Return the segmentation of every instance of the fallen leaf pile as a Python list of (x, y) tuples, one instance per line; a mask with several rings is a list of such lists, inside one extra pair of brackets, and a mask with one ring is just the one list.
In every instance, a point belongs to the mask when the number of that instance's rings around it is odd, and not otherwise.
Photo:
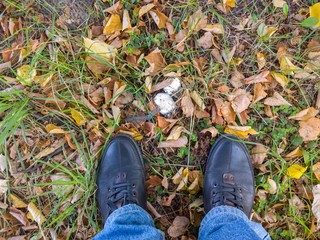
[(147, 178), (148, 209), (168, 238), (194, 239), (204, 216), (202, 194), (204, 170), (210, 147), (221, 134), (234, 134), (248, 146), (255, 173), (257, 194), (255, 198), (252, 219), (263, 224), (273, 239), (305, 238), (309, 237), (320, 238), (318, 183), (320, 179), (320, 163), (318, 147), (320, 131), (320, 91), (319, 86), (320, 48), (319, 32), (320, 4), (305, 0), (301, 1), (274, 0), (266, 1), (198, 1), (187, 4), (183, 1), (103, 1), (85, 5), (77, 3), (68, 8), (70, 1), (52, 17), (37, 1), (21, 1), (15, 4), (0, 0), (0, 31), (1, 35), (0, 86), (0, 205), (3, 221), (0, 238), (9, 239), (28, 239), (35, 236), (56, 238), (92, 239), (102, 226), (99, 213), (83, 207), (96, 204), (95, 175), (102, 154), (108, 140), (117, 134), (128, 134), (138, 141), (146, 160)]

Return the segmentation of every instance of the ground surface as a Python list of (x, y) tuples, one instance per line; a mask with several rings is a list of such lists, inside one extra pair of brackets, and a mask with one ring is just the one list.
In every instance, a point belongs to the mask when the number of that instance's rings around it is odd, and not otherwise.
[[(117, 2), (107, 1), (67, 1), (35, 0), (17, 1), (1, 0), (0, 5), (0, 81), (0, 154), (0, 239), (90, 239), (98, 233), (102, 227), (95, 195), (95, 176), (100, 156), (110, 137), (119, 133), (128, 133), (140, 143), (146, 162), (147, 174), (148, 210), (155, 220), (156, 226), (165, 232), (168, 239), (197, 239), (198, 229), (203, 217), (202, 176), (209, 150), (217, 137), (225, 132), (238, 135), (247, 143), (255, 169), (256, 183), (256, 196), (251, 219), (262, 224), (274, 239), (318, 239), (317, 221), (320, 217), (319, 158), (318, 138), (320, 128), (318, 91), (319, 87), (320, 45), (319, 32), (315, 26), (317, 19), (311, 18), (309, 8), (318, 1), (243, 0), (231, 1), (147, 1), (133, 0)], [(164, 114), (165, 109), (156, 107), (156, 95), (165, 91), (176, 77), (181, 86), (170, 94), (175, 105), (171, 112)], [(312, 17), (320, 12), (313, 7)]]

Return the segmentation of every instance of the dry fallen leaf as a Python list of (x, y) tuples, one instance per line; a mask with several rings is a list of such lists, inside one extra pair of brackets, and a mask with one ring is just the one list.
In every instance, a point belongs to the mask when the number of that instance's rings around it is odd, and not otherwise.
[(118, 30), (122, 30), (122, 25), (120, 16), (116, 14), (112, 14), (110, 18), (105, 27), (103, 31), (104, 34), (107, 35), (114, 33), (114, 31)]
[(217, 129), (216, 128), (212, 126), (213, 127), (206, 128), (208, 129), (204, 129), (200, 132), (203, 133), (205, 133), (210, 132), (213, 139), (214, 138), (219, 134), (217, 133), (219, 133)]
[(301, 111), (293, 116), (290, 116), (289, 119), (300, 120), (304, 120), (304, 121), (314, 117), (318, 114), (319, 110), (316, 109), (312, 107), (305, 109)]
[(9, 195), (11, 196), (9, 196), (12, 203), (12, 207), (13, 206), (16, 208), (23, 208), (27, 207), (27, 204), (26, 204), (16, 196), (12, 194)]
[(65, 132), (64, 130), (59, 127), (54, 125), (55, 124), (47, 124), (45, 128), (48, 133), (57, 134), (64, 134)]
[(23, 85), (29, 85), (33, 82), (35, 77), (36, 77), (37, 72), (36, 71), (35, 66), (28, 65), (24, 65), (21, 67), (17, 68), (17, 80)]
[(268, 178), (267, 183), (271, 184), (270, 185), (270, 186), (271, 187), (266, 190), (271, 194), (275, 194), (277, 191), (277, 185), (275, 181), (270, 178)]
[(299, 179), (307, 169), (307, 168), (301, 166), (297, 164), (295, 164), (291, 166), (287, 169), (287, 175), (291, 177), (292, 178)]
[(35, 205), (33, 202), (30, 202), (28, 205), (28, 210), (30, 213), (32, 217), (32, 219), (36, 221), (39, 225), (40, 227), (46, 220), (46, 219), (42, 213), (40, 211)]
[(166, 28), (166, 24), (168, 20), (168, 17), (162, 13), (158, 11), (154, 10), (150, 10), (149, 13), (159, 28), (159, 29), (164, 28)]
[(318, 180), (320, 180), (320, 162), (318, 162), (312, 166), (312, 170)]
[(130, 17), (129, 13), (127, 9), (124, 9), (122, 24), (122, 31), (126, 30), (130, 30), (128, 31), (132, 30), (131, 20)]
[(175, 148), (186, 147), (186, 146), (188, 142), (188, 138), (186, 136), (181, 136), (179, 139), (175, 140), (168, 140), (160, 142), (158, 146), (160, 148)]
[(270, 82), (270, 77), (269, 79), (270, 73), (269, 71), (264, 71), (260, 73), (260, 74), (249, 77), (250, 78), (245, 78), (244, 80), (245, 84), (250, 84), (259, 83)]
[(183, 112), (186, 116), (187, 117), (191, 117), (193, 114), (195, 110), (195, 107), (188, 93), (182, 98), (181, 103), (181, 105)]
[(85, 124), (86, 122), (82, 115), (79, 111), (75, 110), (71, 110), (71, 114), (73, 119), (76, 121), (77, 125), (81, 126)]
[(202, 49), (207, 49), (211, 48), (213, 44), (212, 39), (213, 35), (209, 32), (206, 32), (198, 41), (200, 47), (204, 48)]
[(190, 95), (194, 102), (203, 110), (205, 109), (205, 106), (201, 96), (195, 91), (192, 91)]
[(171, 131), (169, 137), (168, 135), (167, 140), (176, 140), (180, 138), (182, 132), (186, 133), (190, 135), (191, 133), (183, 127), (181, 126), (177, 126), (173, 127)]
[(280, 64), (280, 68), (284, 74), (289, 75), (293, 75), (295, 71), (296, 70), (300, 69), (294, 65), (289, 58), (290, 57), (282, 57)]
[(144, 57), (148, 62), (150, 65), (150, 66), (146, 71), (146, 73), (155, 73), (165, 68), (166, 67), (166, 63), (164, 58), (163, 57), (159, 48), (156, 48), (155, 50), (148, 55)]
[(270, 106), (281, 106), (286, 105), (293, 106), (283, 98), (278, 92), (274, 92), (274, 95), (271, 97), (265, 99), (264, 104)]
[(273, 0), (273, 4), (275, 8), (283, 8), (283, 5), (286, 4), (286, 1), (282, 0)]
[(237, 136), (244, 139), (249, 137), (249, 134), (254, 135), (258, 134), (258, 132), (257, 132), (249, 126), (233, 126), (229, 125), (225, 128), (224, 132), (227, 133), (229, 133)]
[(277, 73), (272, 71), (271, 74), (274, 79), (284, 88), (285, 88), (286, 83), (287, 85), (288, 80), (286, 76), (280, 73)]
[(104, 42), (96, 40), (92, 40), (88, 38), (85, 38), (83, 39), (85, 48), (87, 53), (92, 54), (92, 57), (94, 57), (98, 59), (103, 59), (109, 61), (110, 61), (116, 56), (117, 52), (116, 48), (112, 47), (114, 46), (109, 45)]
[(144, 14), (148, 13), (151, 9), (155, 7), (156, 6), (152, 3), (147, 5), (142, 6), (140, 10), (139, 11), (139, 18), (141, 18)]
[(317, 224), (319, 224), (320, 220), (320, 184), (318, 184), (314, 186), (312, 190), (313, 196), (312, 208), (312, 212), (317, 220)]
[(30, 224), (27, 218), (23, 212), (13, 207), (12, 208), (11, 206), (10, 211), (9, 213), (13, 216), (20, 222), (25, 226), (29, 226)]
[(152, 187), (156, 187), (162, 184), (160, 183), (162, 182), (159, 176), (155, 175), (150, 175), (149, 179), (146, 182), (146, 188)]
[(6, 168), (6, 160), (5, 155), (1, 154), (0, 155), (0, 172), (4, 171)]
[(255, 104), (256, 103), (267, 96), (267, 93), (265, 92), (261, 83), (257, 83), (256, 85), (255, 83), (254, 90), (254, 95), (252, 104)]
[(251, 156), (253, 165), (256, 166), (263, 164), (264, 161), (267, 156), (268, 149), (261, 145), (256, 145), (253, 149), (252, 147)]
[[(0, 196), (5, 193), (7, 192), (8, 188), (8, 180), (6, 180), (0, 179)], [(11, 193), (10, 196), (12, 195)]]
[(283, 157), (286, 159), (290, 159), (295, 157), (299, 157), (303, 156), (302, 152), (298, 146), (297, 148)]
[(179, 237), (180, 236), (184, 233), (186, 229), (185, 229), (189, 222), (189, 219), (183, 216), (176, 216), (171, 226), (169, 227), (168, 232), (169, 236), (175, 238)]
[(298, 123), (300, 124), (299, 133), (305, 143), (307, 141), (317, 140), (317, 138), (320, 133), (320, 119), (318, 118), (313, 117), (307, 120), (303, 120)]
[(265, 66), (266, 62), (265, 58), (263, 53), (257, 53), (257, 57), (258, 69), (260, 70)]

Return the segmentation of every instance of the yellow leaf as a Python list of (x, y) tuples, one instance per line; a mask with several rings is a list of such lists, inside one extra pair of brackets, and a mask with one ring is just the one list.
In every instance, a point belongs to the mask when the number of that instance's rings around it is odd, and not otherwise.
[(108, 35), (108, 34), (112, 34), (114, 31), (118, 30), (122, 30), (122, 25), (121, 20), (119, 15), (115, 14), (112, 14), (110, 18), (105, 27), (103, 31), (103, 34)]
[(159, 28), (159, 29), (164, 28), (166, 28), (166, 22), (168, 21), (168, 17), (162, 13), (158, 11), (155, 10), (151, 10), (149, 13)]
[(263, 38), (264, 36), (264, 38), (268, 38), (272, 36), (278, 29), (277, 27), (268, 27), (267, 30), (266, 34), (264, 34)]
[(243, 61), (243, 59), (239, 58), (235, 58), (237, 59), (232, 59), (230, 62), (230, 64), (235, 64), (233, 65), (239, 66)]
[(77, 125), (79, 125), (80, 126), (85, 124), (86, 122), (85, 120), (79, 111), (75, 110), (71, 110), (71, 114), (73, 119), (76, 121)]
[(224, 6), (235, 7), (235, 0), (223, 0), (223, 2)]
[(23, 66), (17, 69), (17, 80), (21, 82), (22, 85), (30, 85), (33, 81), (36, 75), (36, 69), (35, 69), (29, 65), (23, 65)]
[(299, 147), (296, 148), (296, 149), (284, 156), (284, 158), (291, 159), (289, 158), (299, 157), (303, 156), (303, 154)]
[(294, 74), (294, 70), (300, 69), (294, 65), (290, 60), (288, 57), (282, 57), (280, 64), (280, 68), (284, 74), (289, 75), (289, 74), (293, 75)]
[(241, 138), (248, 138), (249, 134), (254, 135), (258, 134), (258, 132), (257, 132), (249, 126), (230, 126), (230, 125), (226, 127), (224, 131), (225, 133), (229, 133), (237, 136)]
[(309, 7), (310, 11), (310, 17), (314, 17), (318, 18), (319, 22), (313, 27), (318, 27), (320, 24), (320, 3), (318, 3), (314, 4), (315, 5)]
[(65, 131), (59, 127), (53, 124), (47, 124), (45, 128), (48, 133), (57, 134), (65, 133)]
[(287, 169), (287, 174), (292, 178), (299, 179), (307, 169), (308, 168), (305, 168), (297, 164), (295, 164), (293, 165)]
[(10, 199), (12, 203), (12, 205), (16, 208), (23, 208), (27, 207), (27, 204), (26, 204), (16, 196), (12, 194), (10, 194)]
[(205, 105), (201, 97), (196, 91), (192, 91), (190, 94), (191, 97), (198, 106), (203, 110), (205, 109)]
[(46, 219), (42, 213), (40, 211), (34, 204), (35, 203), (30, 202), (28, 205), (28, 210), (30, 213), (32, 217), (39, 225), (40, 227), (46, 220)]
[(113, 59), (116, 55), (117, 51), (113, 46), (109, 45), (102, 41), (94, 40), (92, 40), (88, 38), (84, 38), (84, 45), (86, 48), (86, 52), (93, 55), (93, 57), (103, 58), (104, 59), (109, 61)]
[(288, 81), (287, 77), (284, 75), (280, 73), (278, 73), (271, 71), (273, 72), (270, 72), (273, 78), (284, 88)]
[(266, 63), (266, 61), (263, 53), (257, 53), (257, 57), (258, 67), (260, 71), (265, 65)]
[(142, 7), (141, 8), (139, 11), (139, 18), (140, 18), (145, 14), (149, 12), (154, 6), (155, 8), (155, 4), (151, 3), (151, 4), (146, 5)]
[(188, 188), (190, 192), (190, 194), (195, 194), (200, 190), (199, 181), (197, 177), (191, 184)]

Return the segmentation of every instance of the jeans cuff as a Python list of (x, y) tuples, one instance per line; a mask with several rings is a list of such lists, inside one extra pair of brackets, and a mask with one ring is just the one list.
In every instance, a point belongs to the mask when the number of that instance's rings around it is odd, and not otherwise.
[(153, 221), (151, 217), (144, 209), (139, 206), (135, 204), (128, 204), (116, 210), (110, 215), (105, 223), (105, 226), (111, 223), (121, 215), (125, 215), (129, 213), (139, 213), (145, 216), (153, 226)]
[(215, 207), (210, 210), (209, 213), (207, 213), (205, 217), (202, 221), (202, 225), (204, 225), (211, 219), (217, 215), (222, 214), (230, 214), (235, 215), (240, 218), (244, 219), (245, 221), (249, 221), (248, 217), (240, 210), (234, 207), (228, 206), (218, 206), (220, 207)]

